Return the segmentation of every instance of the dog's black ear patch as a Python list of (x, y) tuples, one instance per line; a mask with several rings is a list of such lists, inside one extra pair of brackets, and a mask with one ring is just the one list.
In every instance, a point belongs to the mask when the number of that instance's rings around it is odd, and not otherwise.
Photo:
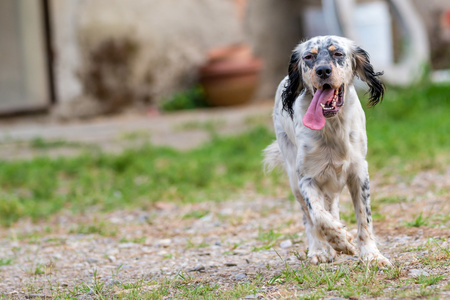
[(375, 72), (373, 67), (370, 62), (369, 55), (366, 51), (359, 47), (356, 47), (353, 53), (353, 59), (354, 69), (357, 76), (368, 84), (370, 96), (369, 101), (369, 106), (373, 107), (377, 104), (382, 101), (383, 97), (384, 97), (385, 87), (384, 83), (376, 77), (383, 75), (383, 72)]
[(300, 57), (298, 51), (294, 51), (291, 57), (288, 69), (288, 81), (287, 81), (282, 94), (282, 98), (283, 110), (289, 113), (290, 116), (293, 117), (293, 104), (303, 88), (302, 73), (299, 63)]

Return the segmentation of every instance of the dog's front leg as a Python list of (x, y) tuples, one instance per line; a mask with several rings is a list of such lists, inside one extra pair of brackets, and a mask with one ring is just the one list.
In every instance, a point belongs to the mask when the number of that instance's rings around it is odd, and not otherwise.
[(367, 173), (367, 166), (361, 174), (354, 174), (348, 177), (348, 187), (351, 194), (357, 220), (358, 229), (357, 238), (356, 238), (360, 254), (360, 258), (365, 262), (377, 262), (378, 265), (382, 267), (387, 266), (392, 266), (388, 259), (383, 256), (377, 248), (373, 232), (373, 228), (372, 221), (370, 203), (370, 188), (368, 172)]
[(340, 221), (324, 208), (324, 200), (318, 187), (312, 178), (304, 178), (300, 180), (299, 185), (300, 191), (303, 199), (308, 208), (309, 214), (315, 230), (337, 251), (346, 254), (354, 255), (355, 251), (355, 247), (351, 243), (352, 237), (345, 229)]

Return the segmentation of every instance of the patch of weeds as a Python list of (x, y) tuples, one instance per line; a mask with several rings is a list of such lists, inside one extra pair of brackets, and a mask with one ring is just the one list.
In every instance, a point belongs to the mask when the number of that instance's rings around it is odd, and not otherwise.
[(197, 244), (197, 248), (203, 248), (211, 246), (210, 245), (204, 242), (201, 242), (198, 246)]
[(209, 214), (211, 212), (208, 210), (194, 210), (192, 211), (187, 213), (181, 218), (184, 219), (200, 219), (205, 216)]
[(442, 275), (429, 275), (431, 276), (419, 275), (415, 280), (416, 283), (419, 283), (426, 287), (426, 286), (435, 285), (445, 277)]
[(402, 274), (402, 267), (398, 265), (393, 265), (392, 267), (388, 268), (387, 268), (383, 270), (386, 275), (386, 277), (384, 278), (391, 280), (395, 280), (400, 278)]
[(120, 138), (121, 139), (130, 141), (139, 140), (146, 140), (150, 138), (150, 132), (146, 130), (140, 130), (138, 131), (133, 131), (121, 133)]
[(118, 230), (116, 226), (110, 223), (103, 221), (102, 221), (92, 224), (80, 224), (74, 227), (70, 228), (69, 233), (82, 234), (88, 235), (89, 234), (98, 234), (102, 236), (108, 237), (112, 237), (117, 235)]
[(421, 246), (410, 248), (403, 249), (401, 252), (411, 252), (422, 251), (428, 249), (426, 246), (421, 245)]
[(36, 149), (48, 149), (65, 147), (78, 148), (82, 147), (87, 145), (81, 143), (75, 142), (71, 142), (63, 140), (47, 140), (41, 137), (36, 137), (30, 141), (30, 147)]
[(273, 242), (269, 242), (269, 243), (259, 247), (253, 247), (252, 252), (256, 252), (260, 251), (267, 250), (271, 249), (276, 243), (276, 241), (271, 241)]
[(436, 239), (432, 238), (431, 237), (428, 241), (428, 243), (434, 245), (443, 253), (446, 258), (450, 258), (450, 250), (448, 249), (444, 246), (440, 245)]
[(173, 281), (166, 278), (161, 282), (159, 283), (154, 283), (155, 288), (151, 289), (151, 291), (147, 292), (140, 293), (140, 297), (142, 297), (142, 299), (162, 299), (169, 295), (172, 291)]
[(245, 282), (244, 283), (240, 283), (235, 286), (232, 290), (224, 292), (219, 295), (225, 299), (230, 299), (228, 298), (235, 299), (244, 297), (248, 295), (253, 295), (258, 294), (259, 290), (259, 289), (255, 283), (251, 283)]
[(128, 290), (129, 289), (139, 289), (143, 287), (143, 280), (138, 280), (140, 281), (134, 282), (124, 283), (120, 284), (121, 288)]
[(180, 291), (179, 296), (183, 297), (181, 298), (195, 299), (199, 297), (204, 296), (210, 295), (216, 291), (219, 287), (220, 286), (216, 284), (211, 286), (208, 282), (204, 284), (200, 284), (182, 285), (177, 286), (177, 289), (181, 290)]
[(136, 238), (121, 238), (119, 242), (122, 243), (129, 243), (144, 244), (146, 241), (147, 240), (146, 237), (138, 237)]
[(26, 271), (29, 275), (40, 275), (45, 274), (45, 267), (44, 265), (39, 263), (39, 264), (34, 265), (32, 268)]
[(189, 237), (186, 241), (186, 244), (185, 249), (188, 249), (195, 248), (195, 244), (192, 242), (190, 238)]
[(208, 106), (204, 92), (203, 88), (199, 86), (174, 94), (170, 99), (163, 100), (161, 104), (161, 109), (164, 111), (172, 111), (192, 109), (204, 107)]
[(334, 275), (333, 272), (331, 275), (329, 272), (325, 272), (324, 274), (325, 278), (326, 288), (327, 291), (331, 291), (337, 289), (337, 284), (340, 279), (346, 275), (346, 270), (340, 267), (339, 267), (334, 271)]
[(266, 232), (262, 231), (262, 230), (260, 227), (259, 230), (257, 240), (265, 242), (270, 242), (268, 243), (278, 240), (281, 236), (282, 238), (283, 234), (276, 232), (272, 229)]
[(40, 243), (44, 235), (42, 232), (36, 231), (31, 231), (33, 232), (21, 233), (17, 234), (14, 238), (20, 241), (25, 241), (28, 243), (32, 244), (36, 244)]
[(84, 293), (91, 294), (94, 296), (100, 298), (98, 299), (103, 299), (104, 295), (108, 293), (109, 287), (104, 282), (100, 282), (97, 272), (97, 269), (93, 269), (93, 277), (92, 284), (85, 284), (85, 283), (81, 285), (81, 290), (85, 291), (84, 292)]
[(11, 265), (13, 261), (13, 259), (11, 258), (0, 258), (0, 266), (4, 266)]
[(165, 254), (163, 255), (163, 259), (170, 259), (174, 257), (174, 255), (170, 253)]
[(450, 266), (450, 250), (446, 247), (439, 244), (437, 240), (433, 238), (429, 238), (426, 244), (428, 251), (427, 255), (423, 255), (417, 258), (423, 264), (433, 267), (443, 267)]
[(297, 243), (301, 242), (299, 234), (296, 232), (292, 233), (291, 235), (291, 233), (285, 234), (283, 235), (283, 239), (285, 239), (295, 241), (295, 243)]
[(405, 222), (405, 226), (408, 227), (419, 227), (424, 226), (428, 224), (428, 220), (424, 217), (423, 218), (422, 213), (420, 213), (418, 217), (412, 221), (408, 222)]
[(211, 246), (210, 245), (203, 241), (198, 244), (193, 243), (191, 239), (189, 237), (186, 241), (186, 244), (185, 249), (199, 248), (203, 248)]
[(297, 260), (301, 261), (305, 261), (306, 259), (306, 253), (300, 254), (302, 253), (300, 253), (296, 250), (292, 250), (292, 252), (291, 252), (297, 259)]
[(377, 198), (372, 202), (376, 202), (382, 204), (391, 204), (407, 202), (407, 198), (403, 196), (390, 196), (382, 198)]
[(266, 283), (268, 285), (272, 285), (278, 283), (284, 283), (284, 282), (283, 278), (279, 278), (283, 275), (281, 274), (277, 275), (276, 275), (270, 278)]

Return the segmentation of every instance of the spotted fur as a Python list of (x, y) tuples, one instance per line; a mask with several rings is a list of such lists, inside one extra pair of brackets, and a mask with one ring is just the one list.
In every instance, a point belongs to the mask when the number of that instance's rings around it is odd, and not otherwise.
[[(301, 205), (309, 249), (308, 256), (312, 263), (332, 261), (338, 253), (355, 254), (358, 248), (361, 259), (365, 261), (377, 261), (381, 267), (391, 264), (378, 250), (373, 233), (370, 205), (370, 194), (368, 168), (365, 158), (367, 150), (367, 140), (365, 128), (365, 116), (353, 84), (355, 74), (367, 83), (371, 95), (369, 103), (374, 105), (383, 99), (384, 86), (378, 78), (381, 73), (374, 72), (367, 53), (348, 39), (334, 36), (324, 36), (311, 39), (297, 46), (292, 54), (288, 70), (288, 75), (280, 84), (276, 93), (273, 117), (277, 140), (266, 149), (265, 163), (271, 167), (281, 163), (289, 177), (290, 186), (295, 197)], [(322, 88), (326, 83), (335, 89), (344, 86), (343, 105), (336, 115), (328, 118), (324, 127), (319, 130), (311, 130), (303, 125), (302, 120), (312, 99), (315, 89)], [(358, 230), (356, 239), (357, 247), (352, 242), (353, 238), (347, 231), (339, 219), (339, 194), (346, 185), (350, 190), (357, 220)], [(329, 77), (325, 79), (319, 78), (315, 68), (325, 64), (330, 65), (332, 71)]]

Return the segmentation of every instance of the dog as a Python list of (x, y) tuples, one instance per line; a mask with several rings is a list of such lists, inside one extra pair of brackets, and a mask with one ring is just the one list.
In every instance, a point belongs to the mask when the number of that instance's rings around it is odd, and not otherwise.
[(370, 202), (368, 164), (366, 160), (367, 146), (365, 115), (354, 86), (355, 75), (368, 84), (370, 96), (368, 106), (374, 106), (383, 100), (385, 86), (379, 78), (383, 73), (374, 71), (367, 52), (348, 39), (336, 36), (318, 36), (299, 44), (293, 51), (288, 68), (288, 75), (281, 81), (276, 92), (273, 117), (276, 140), (264, 150), (264, 164), (269, 171), (279, 165), (283, 166), (288, 176), (291, 189), (303, 212), (303, 218), (308, 244), (308, 260), (314, 264), (333, 261), (339, 253), (351, 255), (356, 253), (353, 237), (339, 220), (339, 195), (346, 185), (350, 192), (357, 220), (357, 231), (356, 240), (360, 258), (364, 262), (376, 263), (382, 267), (392, 266), (390, 261), (379, 252), (373, 232)]

